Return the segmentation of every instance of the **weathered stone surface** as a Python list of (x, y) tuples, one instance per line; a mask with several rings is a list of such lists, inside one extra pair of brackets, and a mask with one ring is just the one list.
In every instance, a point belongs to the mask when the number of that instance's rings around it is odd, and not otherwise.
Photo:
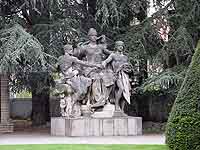
[(99, 112), (95, 112), (90, 116), (93, 118), (109, 118), (113, 117), (115, 109), (115, 106), (111, 104), (106, 104), (103, 109), (103, 110)]
[(142, 133), (142, 119), (138, 117), (136, 117), (128, 119), (128, 135), (141, 135)]
[(8, 80), (7, 76), (3, 75), (0, 75), (0, 101), (1, 105), (0, 103), (1, 116), (0, 114), (1, 118), (1, 123), (5, 123), (4, 124), (9, 122), (10, 113), (9, 113), (10, 111), (8, 99), (9, 99), (8, 81)]
[(12, 133), (14, 129), (14, 125), (11, 123), (7, 124), (9, 123), (6, 124), (0, 123), (0, 133)]
[(51, 134), (57, 136), (65, 136), (66, 130), (68, 131), (70, 128), (66, 128), (65, 122), (67, 121), (63, 118), (61, 117), (57, 117), (59, 118), (52, 118), (51, 121)]
[(118, 118), (120, 119), (115, 118), (117, 119), (114, 119), (114, 135), (117, 136), (121, 136), (119, 135), (123, 136), (127, 136), (128, 134), (128, 119), (124, 119)]
[(112, 136), (114, 133), (114, 120), (112, 119), (104, 119), (102, 120), (103, 122), (103, 134), (101, 135), (106, 136)]
[(109, 136), (128, 136), (141, 135), (142, 133), (142, 118), (138, 117), (118, 117), (110, 118), (87, 118), (83, 117), (81, 118), (69, 119), (62, 117), (56, 117), (51, 119), (51, 135), (58, 136)]
[(85, 133), (86, 129), (85, 131), (86, 127), (85, 129), (85, 123), (88, 121), (85, 119), (72, 119), (74, 120), (70, 119), (65, 120), (68, 122), (71, 122), (71, 130), (70, 128), (71, 132), (71, 136), (86, 136), (86, 131)]
[(5, 75), (0, 75), (0, 133), (11, 132), (13, 132), (13, 123), (11, 123), (10, 116), (9, 98), (9, 92), (8, 81), (8, 77)]
[(96, 136), (100, 136), (102, 133), (102, 124), (101, 120), (97, 119), (91, 119), (89, 125), (89, 135)]

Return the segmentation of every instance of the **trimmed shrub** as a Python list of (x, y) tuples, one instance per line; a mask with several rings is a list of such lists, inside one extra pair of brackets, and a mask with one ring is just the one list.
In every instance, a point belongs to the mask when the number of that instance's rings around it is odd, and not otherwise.
[(200, 40), (199, 42), (191, 63), (189, 67), (186, 75), (176, 99), (169, 117), (166, 129), (166, 142), (171, 150), (199, 150), (200, 148)]

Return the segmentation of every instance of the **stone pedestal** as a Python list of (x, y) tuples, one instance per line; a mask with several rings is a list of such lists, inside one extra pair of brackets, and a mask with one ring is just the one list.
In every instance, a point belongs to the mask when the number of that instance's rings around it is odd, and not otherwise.
[(10, 121), (10, 116), (9, 99), (9, 94), (8, 79), (6, 75), (0, 75), (0, 133), (5, 132), (13, 132), (13, 125)]
[(51, 135), (56, 136), (72, 136), (70, 137), (79, 136), (126, 136), (130, 136), (141, 135), (142, 133), (142, 118), (140, 117), (131, 117), (127, 116), (129, 117), (123, 117), (103, 118), (85, 118), (87, 117), (73, 119), (69, 119), (62, 117), (57, 117), (51, 118)]

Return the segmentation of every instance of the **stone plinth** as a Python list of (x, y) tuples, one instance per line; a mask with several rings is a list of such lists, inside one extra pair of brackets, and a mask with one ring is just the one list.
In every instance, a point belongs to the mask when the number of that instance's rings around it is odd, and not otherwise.
[(62, 117), (55, 117), (51, 118), (51, 135), (56, 136), (107, 136), (130, 136), (141, 135), (142, 133), (142, 118), (140, 117), (131, 117), (127, 116), (129, 117), (125, 117), (105, 118), (88, 118), (84, 117), (84, 118), (69, 119)]
[(10, 116), (9, 99), (9, 92), (8, 81), (8, 77), (5, 75), (0, 74), (0, 133), (5, 132), (13, 132), (13, 124), (11, 123)]
[(0, 123), (0, 133), (12, 133), (14, 129), (14, 127), (13, 123), (5, 123), (7, 124)]

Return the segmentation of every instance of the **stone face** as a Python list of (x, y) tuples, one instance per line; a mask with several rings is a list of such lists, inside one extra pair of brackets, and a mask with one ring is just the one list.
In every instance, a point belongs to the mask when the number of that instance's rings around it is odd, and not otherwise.
[(142, 118), (138, 118), (137, 123), (137, 135), (142, 135)]
[(58, 118), (52, 118), (51, 121), (51, 134), (57, 136), (65, 136), (66, 130), (69, 131), (70, 131), (70, 128), (66, 128), (66, 125), (65, 124), (66, 120), (64, 118), (60, 117)]
[(10, 123), (4, 124), (0, 123), (0, 133), (12, 133), (14, 129), (14, 125), (12, 123), (8, 124)]
[(96, 136), (100, 136), (102, 133), (102, 121), (99, 119), (91, 119), (89, 125), (89, 131), (90, 129), (89, 135)]
[(121, 136), (119, 135), (123, 136), (127, 136), (128, 134), (128, 119), (123, 119), (119, 118), (121, 119), (114, 119), (114, 135), (117, 136)]
[(85, 128), (86, 130), (85, 126), (85, 123), (88, 121), (85, 119), (76, 119), (70, 120), (72, 119), (67, 119), (68, 122), (72, 121), (71, 122), (71, 136), (86, 136), (87, 134)]
[(134, 118), (132, 118), (128, 119), (128, 135), (141, 135), (142, 133), (142, 119), (141, 119), (138, 117)]
[(124, 117), (104, 118), (81, 118), (69, 119), (62, 117), (54, 117), (56, 118), (51, 118), (51, 135), (58, 136), (109, 136), (128, 136), (141, 135), (142, 133), (142, 118), (138, 117)]
[(114, 120), (112, 119), (104, 119), (102, 120), (103, 122), (103, 136), (110, 136), (114, 135)]

